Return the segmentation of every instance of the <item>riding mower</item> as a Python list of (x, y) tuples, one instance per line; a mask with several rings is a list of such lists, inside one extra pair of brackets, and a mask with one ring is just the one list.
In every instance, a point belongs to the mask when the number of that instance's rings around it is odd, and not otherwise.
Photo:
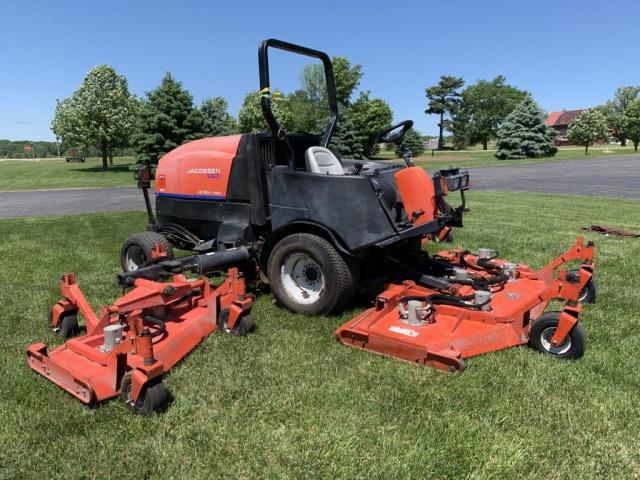
[[(455, 248), (430, 255), (424, 248), (432, 241), (445, 239), (454, 227), (461, 227), (466, 208), (465, 193), (471, 187), (468, 173), (456, 168), (440, 170), (431, 175), (413, 163), (411, 152), (403, 147), (403, 138), (413, 123), (407, 119), (378, 133), (377, 141), (399, 145), (405, 165), (378, 161), (343, 159), (329, 148), (338, 113), (331, 59), (323, 52), (272, 39), (259, 44), (260, 103), (270, 132), (199, 139), (178, 147), (161, 157), (155, 173), (155, 214), (150, 197), (151, 169), (140, 170), (138, 179), (148, 213), (148, 231), (132, 235), (122, 246), (120, 285), (135, 287), (96, 318), (70, 276), (63, 277), (63, 300), (54, 307), (49, 324), (64, 335), (77, 329), (76, 313), (80, 311), (87, 321), (87, 335), (71, 341), (48, 354), (43, 343), (29, 347), (29, 365), (87, 404), (120, 394), (132, 409), (146, 412), (155, 409), (164, 393), (156, 380), (217, 326), (223, 331), (240, 334), (250, 330), (247, 313), (252, 301), (246, 294), (244, 280), (258, 278), (269, 286), (277, 300), (291, 311), (312, 315), (337, 313), (346, 307), (358, 291), (373, 299), (372, 306), (337, 329), (336, 337), (343, 344), (446, 370), (462, 371), (465, 358), (522, 344), (559, 358), (577, 359), (583, 354), (587, 338), (578, 320), (582, 303), (595, 301), (596, 291), (592, 278), (594, 246), (580, 238), (567, 252), (540, 270), (499, 259), (495, 251), (485, 248), (472, 252)], [(268, 59), (270, 47), (319, 59), (323, 63), (330, 114), (323, 135), (285, 132), (272, 111)], [(214, 290), (205, 279), (187, 280), (181, 272), (209, 273), (223, 268), (231, 267), (226, 282)], [(551, 300), (565, 300), (562, 311), (544, 313)], [(446, 199), (459, 191), (460, 205), (453, 208)], [(568, 271), (561, 268), (566, 262), (582, 262), (577, 270)], [(174, 249), (191, 251), (194, 255), (174, 258)], [(174, 350), (173, 329), (177, 329), (181, 348)], [(114, 342), (111, 328), (119, 330)]]

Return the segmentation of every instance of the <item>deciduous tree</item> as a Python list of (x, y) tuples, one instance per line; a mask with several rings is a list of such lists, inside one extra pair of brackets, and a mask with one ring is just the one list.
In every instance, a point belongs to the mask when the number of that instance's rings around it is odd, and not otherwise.
[(459, 108), (455, 113), (454, 126), (454, 134), (458, 136), (463, 135), (471, 144), (482, 143), (483, 150), (487, 150), (489, 141), (495, 138), (501, 123), (525, 97), (527, 93), (507, 84), (505, 76), (498, 76), (490, 81), (480, 80), (462, 91), (462, 101)]
[[(251, 92), (246, 95), (239, 112), (238, 118), (239, 128), (242, 133), (246, 133), (264, 131), (270, 131), (262, 111), (260, 98), (261, 96), (259, 92)], [(282, 128), (290, 132), (294, 127), (294, 117), (290, 106), (289, 99), (279, 91), (275, 90), (271, 95), (271, 106), (275, 116)]]
[(439, 135), (438, 148), (440, 151), (443, 147), (443, 133), (446, 128), (448, 130), (450, 119), (446, 119), (446, 115), (451, 116), (456, 110), (460, 103), (461, 95), (459, 91), (464, 85), (464, 80), (458, 77), (443, 75), (437, 84), (426, 89), (426, 93), (428, 105), (424, 113), (439, 115)]
[(89, 147), (94, 146), (101, 150), (103, 169), (108, 169), (109, 158), (113, 159), (113, 149), (123, 147), (129, 144), (135, 123), (137, 103), (128, 90), (128, 84), (124, 76), (118, 75), (112, 67), (107, 65), (99, 65), (91, 70), (86, 76), (82, 84), (69, 98), (57, 102), (55, 114), (51, 127), (55, 135), (68, 145), (79, 144)]
[(352, 119), (356, 136), (358, 140), (363, 146), (363, 153), (366, 158), (376, 152), (376, 147), (375, 138), (378, 133), (390, 125), (393, 115), (390, 107), (384, 100), (377, 98), (371, 99), (369, 90), (361, 93), (354, 103), (350, 107), (351, 120)]
[(575, 122), (570, 128), (567, 135), (568, 139), (576, 144), (585, 146), (585, 154), (587, 154), (589, 146), (599, 140), (607, 140), (609, 132), (606, 119), (602, 113), (595, 108), (591, 108), (586, 110), (577, 118)]
[(640, 97), (631, 102), (626, 109), (622, 119), (622, 132), (625, 138), (631, 140), (634, 146), (634, 151), (637, 152), (640, 141)]
[(625, 137), (623, 123), (623, 118), (627, 109), (633, 101), (640, 97), (640, 86), (625, 86), (617, 89), (613, 98), (600, 108), (601, 112), (605, 115), (609, 128), (611, 134), (616, 140), (621, 142), (621, 146), (625, 146), (627, 138)]

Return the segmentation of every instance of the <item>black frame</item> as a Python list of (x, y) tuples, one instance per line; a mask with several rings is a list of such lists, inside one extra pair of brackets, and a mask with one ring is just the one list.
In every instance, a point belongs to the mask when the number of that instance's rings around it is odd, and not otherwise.
[(283, 136), (283, 131), (273, 113), (271, 106), (271, 98), (268, 55), (268, 49), (273, 48), (311, 57), (320, 59), (324, 66), (326, 86), (330, 113), (330, 117), (320, 142), (322, 147), (327, 147), (334, 132), (338, 116), (338, 112), (332, 64), (330, 57), (325, 53), (320, 51), (275, 39), (269, 39), (260, 43), (258, 53), (261, 103), (261, 107), (266, 120), (274, 136), (281, 140)]

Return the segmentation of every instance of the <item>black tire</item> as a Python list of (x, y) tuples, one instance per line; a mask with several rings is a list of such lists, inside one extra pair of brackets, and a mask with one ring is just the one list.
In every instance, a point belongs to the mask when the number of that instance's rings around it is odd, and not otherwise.
[(453, 231), (451, 229), (443, 239), (442, 242), (445, 243), (453, 243), (454, 239)]
[[(54, 331), (54, 333), (63, 337), (64, 338), (70, 338), (78, 334), (80, 331), (77, 314), (78, 313), (73, 311), (69, 311), (61, 314), (61, 316), (57, 327)], [(48, 326), (52, 329), (53, 311), (54, 310), (50, 310), (48, 314)]]
[(173, 250), (171, 245), (168, 241), (165, 236), (156, 232), (141, 232), (133, 235), (122, 244), (120, 255), (121, 266), (124, 272), (132, 271), (146, 264), (151, 260), (153, 249), (158, 245), (162, 246), (168, 257), (173, 257)]
[(587, 335), (581, 323), (576, 323), (565, 339), (564, 343), (555, 347), (550, 344), (550, 340), (556, 330), (559, 323), (560, 312), (547, 312), (534, 321), (530, 331), (529, 340), (529, 346), (539, 352), (547, 354), (557, 358), (574, 360), (581, 358), (585, 351), (587, 342)]
[(230, 313), (229, 309), (223, 309), (218, 316), (217, 325), (219, 330), (223, 333), (235, 336), (243, 336), (253, 331), (255, 327), (251, 315), (247, 313), (243, 314), (238, 320), (233, 329), (227, 328), (227, 323)]
[[(314, 315), (334, 313), (345, 307), (355, 294), (357, 278), (357, 264), (342, 257), (332, 244), (323, 238), (312, 234), (304, 233), (296, 233), (288, 236), (279, 241), (272, 250), (268, 261), (267, 272), (271, 289), (278, 301), (293, 312)], [(292, 282), (295, 275), (285, 273), (286, 266), (295, 255), (309, 260), (311, 267), (305, 266), (304, 278), (300, 283)], [(308, 291), (315, 287), (314, 282), (319, 282), (320, 286), (318, 291), (309, 296)], [(307, 282), (308, 290), (298, 286), (303, 282)], [(301, 293), (296, 297), (296, 288), (299, 288)], [(303, 263), (307, 260), (299, 260)], [(310, 296), (311, 300), (305, 300)], [(288, 277), (289, 281), (284, 279)]]
[(132, 371), (129, 371), (123, 376), (121, 384), (121, 399), (130, 410), (137, 414), (144, 415), (149, 415), (163, 406), (168, 399), (168, 394), (162, 382), (159, 380), (150, 385), (145, 386), (141, 394), (142, 400), (135, 402), (131, 399)]
[[(598, 288), (596, 283), (593, 277), (588, 281), (580, 292), (578, 302), (582, 304), (588, 304), (595, 303), (598, 293)], [(570, 282), (579, 282), (579, 270), (573, 270), (568, 272), (567, 273), (567, 280)]]

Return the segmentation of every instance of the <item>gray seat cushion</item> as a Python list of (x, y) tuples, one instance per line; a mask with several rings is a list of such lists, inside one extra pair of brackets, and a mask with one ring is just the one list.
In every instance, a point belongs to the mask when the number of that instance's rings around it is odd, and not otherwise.
[(315, 146), (307, 149), (305, 155), (307, 172), (320, 174), (337, 175), (345, 175), (345, 173), (341, 163), (333, 153), (328, 149), (324, 147)]

